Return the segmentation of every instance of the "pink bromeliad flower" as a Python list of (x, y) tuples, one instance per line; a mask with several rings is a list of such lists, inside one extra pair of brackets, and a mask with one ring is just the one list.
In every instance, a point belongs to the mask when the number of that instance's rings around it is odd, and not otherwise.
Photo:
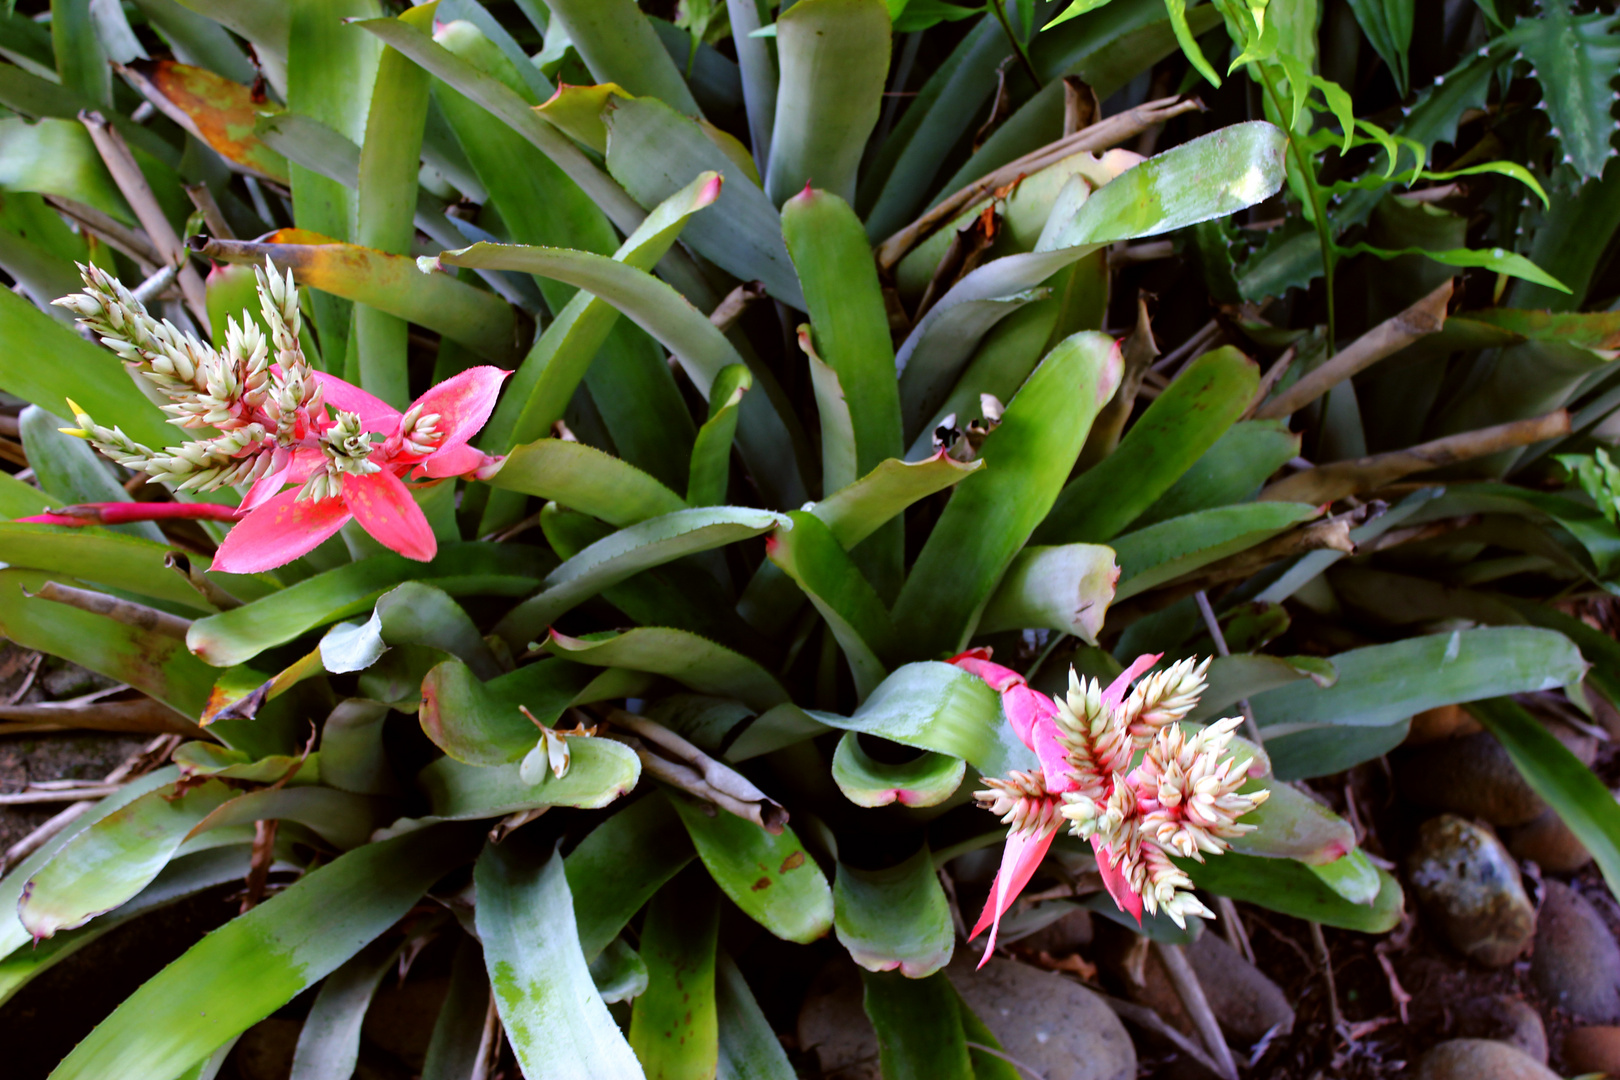
[(200, 502), (113, 503), (73, 506), (21, 520), (62, 525), (106, 524), (164, 518), (200, 518), (235, 522), (211, 563), (214, 570), (245, 574), (279, 567), (309, 552), (353, 519), (384, 546), (421, 562), (436, 556), (436, 540), (405, 479), (434, 483), (457, 475), (488, 476), (500, 463), (469, 444), (491, 415), (507, 371), (489, 366), (471, 368), (430, 389), (402, 413), (358, 387), (309, 367), (299, 344), (300, 314), (292, 277), (258, 272), (261, 313), (271, 332), (268, 340), (254, 323), (229, 323), (225, 350), (218, 352), (165, 321), (154, 320), (122, 285), (92, 266), (82, 268), (87, 291), (58, 301), (171, 400), (164, 409), (177, 427), (213, 429), (218, 434), (156, 452), (130, 439), (120, 428), (101, 426), (69, 400), (78, 428), (62, 430), (86, 438), (111, 459), (184, 490), (202, 491), (251, 484), (238, 508)]
[(1038, 756), (1040, 769), (990, 780), (975, 797), (1010, 827), (1002, 861), (985, 907), (969, 938), (991, 931), (981, 967), (994, 950), (999, 923), (1034, 874), (1063, 825), (1092, 845), (1105, 887), (1120, 909), (1137, 919), (1161, 909), (1180, 926), (1187, 916), (1214, 917), (1192, 892), (1190, 879), (1171, 860), (1171, 855), (1197, 859), (1226, 849), (1229, 839), (1253, 830), (1236, 819), (1266, 800), (1268, 791), (1237, 792), (1248, 779), (1251, 761), (1225, 755), (1239, 718), (1222, 719), (1188, 738), (1176, 723), (1197, 704), (1208, 665), (1187, 660), (1142, 679), (1161, 656), (1142, 655), (1105, 689), (1071, 672), (1069, 694), (1057, 701), (1029, 687), (1021, 675), (991, 661), (988, 648), (962, 653), (949, 662), (978, 676), (1001, 695), (1004, 716), (1018, 738)]

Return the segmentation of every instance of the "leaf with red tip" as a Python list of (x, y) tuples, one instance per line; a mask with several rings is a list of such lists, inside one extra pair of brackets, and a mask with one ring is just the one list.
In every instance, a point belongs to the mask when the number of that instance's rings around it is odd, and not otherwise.
[(309, 552), (338, 531), (352, 517), (342, 498), (334, 497), (321, 500), (297, 499), (298, 489), (290, 489), (272, 498), (250, 513), (233, 527), (216, 554), (212, 568), (218, 572), (241, 574), (255, 573), (281, 566)]
[(429, 561), (437, 554), (437, 541), (425, 516), (402, 481), (390, 471), (384, 469), (374, 473), (344, 476), (342, 502), (370, 535), (389, 548), (417, 561)]

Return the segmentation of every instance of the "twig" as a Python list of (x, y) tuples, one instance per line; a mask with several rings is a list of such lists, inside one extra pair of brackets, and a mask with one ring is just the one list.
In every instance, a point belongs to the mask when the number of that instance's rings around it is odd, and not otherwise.
[(1190, 111), (1200, 110), (1204, 107), (1198, 99), (1175, 97), (1146, 102), (1135, 108), (1090, 125), (1072, 135), (1054, 141), (970, 183), (937, 204), (912, 223), (891, 236), (878, 247), (877, 256), (880, 270), (888, 272), (915, 246), (971, 206), (997, 190), (1078, 152), (1093, 152), (1117, 145), (1156, 124)]
[(145, 234), (129, 228), (98, 209), (60, 196), (46, 195), (45, 200), (54, 208), (100, 238), (112, 247), (133, 259), (147, 272), (165, 264), (166, 260)]
[[(85, 800), (68, 806), (8, 848), (0, 860), (0, 869), (8, 869), (29, 856), (96, 805), (95, 801)], [(148, 742), (105, 776), (103, 784), (119, 784), (143, 775), (168, 758), (181, 741), (180, 735), (161, 735)]]
[[(1218, 620), (1205, 591), (1201, 589), (1195, 593), (1196, 603), (1206, 627), (1212, 638), (1218, 655), (1223, 658), (1231, 655)], [(1247, 697), (1239, 699), (1238, 704), (1245, 721), (1245, 729), (1248, 736), (1256, 745), (1263, 745), (1263, 739)]]
[(145, 305), (155, 300), (168, 286), (174, 282), (179, 272), (179, 267), (173, 264), (167, 264), (156, 271), (132, 290), (132, 296), (138, 302)]
[(746, 310), (755, 302), (766, 297), (765, 283), (758, 281), (750, 281), (739, 285), (733, 289), (722, 299), (709, 316), (710, 324), (723, 333), (731, 329)]
[(211, 235), (234, 240), (235, 235), (225, 218), (207, 183), (186, 184), (184, 190), (196, 209), (202, 213), (204, 222)]
[[(654, 774), (736, 815), (752, 821), (773, 834), (780, 834), (788, 819), (787, 811), (740, 774), (710, 756), (684, 738), (660, 724), (620, 709), (613, 709), (608, 716), (609, 723), (628, 730), (656, 745), (674, 758), (673, 762), (660, 758), (674, 768), (662, 770), (668, 775)], [(647, 757), (659, 758), (637, 743), (632, 745), (642, 757), (644, 766), (652, 767)]]
[(1286, 373), (1297, 357), (1298, 353), (1297, 346), (1290, 345), (1266, 371), (1260, 380), (1253, 399), (1240, 418), (1245, 421), (1253, 418), (1258, 409), (1263, 405), (1277, 384)]
[(1322, 971), (1329, 1000), (1331, 1021), (1335, 1032), (1340, 1031), (1345, 1023), (1337, 998), (1336, 985), (1331, 956), (1320, 923), (1312, 921), (1308, 925)]
[(32, 687), (42, 664), (45, 654), (41, 652), (35, 652), (28, 663), (28, 670), (22, 683), (9, 695), (5, 705), (9, 707), (14, 706), (25, 696)]
[(83, 800), (97, 800), (116, 793), (123, 788), (121, 784), (81, 785), (70, 789), (26, 790), (16, 793), (0, 794), (0, 805), (23, 805), (42, 804)]
[(1228, 943), (1252, 965), (1257, 961), (1247, 933), (1235, 904), (1230, 898), (1217, 896), (1215, 900), (1218, 916)]
[(1155, 362), (1149, 370), (1154, 374), (1170, 372), (1180, 367), (1183, 362), (1203, 353), (1223, 333), (1218, 321), (1211, 319), (1178, 347)]
[(1448, 279), (1432, 292), (1403, 311), (1372, 328), (1322, 365), (1303, 376), (1293, 385), (1256, 411), (1258, 419), (1278, 419), (1289, 416), (1336, 386), (1379, 361), (1405, 348), (1421, 338), (1441, 330), (1446, 318), (1446, 308), (1453, 292), (1453, 281)]
[(255, 821), (255, 835), (252, 845), (250, 866), (238, 914), (245, 914), (258, 904), (264, 897), (270, 869), (274, 861), (274, 847), (280, 821), (274, 818)]
[(1189, 1057), (1213, 1074), (1222, 1075), (1219, 1066), (1200, 1045), (1166, 1022), (1151, 1008), (1105, 994), (1088, 987), (1117, 1015), (1153, 1033), (1170, 1042)]
[(1065, 100), (1064, 120), (1062, 134), (1065, 139), (1097, 122), (1101, 115), (1100, 103), (1093, 88), (1079, 77), (1074, 75), (1065, 75), (1062, 80)]
[(1154, 946), (1178, 995), (1193, 1024), (1217, 1065), (1217, 1074), (1228, 1080), (1237, 1080), (1236, 1064), (1196, 975), (1180, 946), (1156, 941)]
[(78, 118), (89, 132), (98, 152), (124, 197), (162, 257), (162, 264), (172, 263), (180, 267), (179, 285), (187, 307), (206, 337), (211, 332), (203, 281), (189, 264), (189, 253), (169, 222), (122, 136), (99, 112), (81, 111)]
[(1121, 245), (1110, 253), (1109, 260), (1110, 266), (1116, 267), (1171, 258), (1174, 253), (1174, 241), (1149, 241), (1132, 245)]
[(35, 593), (23, 589), (23, 596), (51, 601), (109, 617), (127, 625), (177, 638), (184, 639), (191, 625), (191, 621), (148, 606), (124, 600), (102, 593), (62, 585), (53, 581), (45, 581)]
[(491, 843), (499, 844), (511, 833), (541, 816), (548, 810), (548, 805), (515, 812), (502, 819), (489, 830), (488, 838)]
[(493, 987), (490, 995), (479, 1046), (472, 1071), (469, 1075), (469, 1080), (489, 1080), (493, 1072), (500, 1053), (501, 1027)]
[(1565, 435), (1571, 431), (1569, 414), (1561, 409), (1542, 416), (1506, 423), (1438, 439), (1396, 451), (1317, 466), (1281, 479), (1260, 492), (1259, 500), (1308, 502), (1316, 505), (1336, 501), (1350, 495), (1373, 491), (1410, 474), (1442, 467)]

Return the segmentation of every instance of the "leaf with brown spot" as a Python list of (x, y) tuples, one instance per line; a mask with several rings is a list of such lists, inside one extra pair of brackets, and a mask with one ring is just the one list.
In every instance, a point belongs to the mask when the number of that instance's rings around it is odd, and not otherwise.
[(211, 147), (235, 168), (285, 184), (290, 183), (287, 160), (257, 137), (253, 131), (260, 114), (284, 111), (270, 101), (255, 100), (251, 88), (203, 69), (167, 60), (151, 61), (139, 60), (118, 69), (137, 90), (162, 112)]

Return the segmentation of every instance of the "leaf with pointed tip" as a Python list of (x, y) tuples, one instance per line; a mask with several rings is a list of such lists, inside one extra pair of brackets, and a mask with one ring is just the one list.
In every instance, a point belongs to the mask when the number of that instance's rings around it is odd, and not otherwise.
[(1287, 784), (1249, 780), (1242, 790), (1268, 789), (1271, 794), (1264, 804), (1244, 816), (1244, 824), (1256, 826), (1256, 830), (1232, 841), (1232, 850), (1251, 855), (1295, 859), (1313, 866), (1321, 866), (1338, 860), (1355, 847), (1355, 831), (1348, 822), (1314, 799)]
[(1230, 426), (1176, 482), (1135, 520), (1134, 524), (1141, 528), (1196, 511), (1248, 500), (1257, 494), (1264, 482), (1288, 461), (1299, 455), (1302, 437), (1289, 431), (1286, 421), (1246, 421)]
[(962, 759), (930, 751), (900, 763), (879, 762), (866, 753), (856, 732), (850, 730), (841, 738), (834, 754), (831, 769), (832, 778), (844, 795), (859, 807), (876, 807), (898, 802), (902, 805), (924, 807), (938, 805), (956, 793), (965, 775), (965, 764)]
[(1612, 79), (1620, 60), (1620, 43), (1615, 42), (1615, 31), (1620, 22), (1613, 13), (1578, 14), (1569, 0), (1549, 0), (1537, 9), (1534, 17), (1519, 19), (1506, 37), (1532, 65), (1532, 71), (1544, 90), (1546, 108), (1566, 158), (1583, 178), (1599, 177), (1614, 154), (1610, 144), (1617, 125), (1610, 112), (1613, 101)]
[(745, 365), (728, 365), (718, 373), (710, 395), (708, 419), (703, 424), (694, 443), (689, 471), (687, 502), (694, 507), (725, 504), (729, 484), (731, 451), (736, 432), (742, 398), (753, 386), (753, 379)]
[(920, 980), (947, 965), (954, 949), (954, 935), (947, 900), (938, 879), (930, 851), (926, 845), (914, 855), (887, 869), (861, 870), (840, 862), (834, 887), (836, 935), (859, 965), (870, 971), (898, 971), (907, 978)]
[(775, 836), (747, 820), (675, 794), (670, 797), (703, 863), (723, 892), (746, 914), (779, 938), (805, 945), (824, 935), (833, 923), (833, 899), (827, 880), (790, 827)]
[(638, 998), (648, 990), (650, 979), (648, 965), (637, 951), (630, 947), (622, 937), (614, 940), (588, 965), (593, 982), (604, 1003), (613, 1004)]
[(570, 745), (570, 768), (562, 778), (555, 777), (549, 769), (543, 770), (539, 784), (532, 784), (521, 778), (519, 762), (496, 766), (469, 765), (444, 756), (420, 771), (416, 781), (428, 798), (431, 815), (420, 819), (401, 819), (376, 835), (398, 836), (443, 821), (481, 820), (549, 806), (566, 806), (593, 809), (606, 806), (633, 789), (640, 775), (640, 762), (631, 749), (607, 739), (582, 738)]
[(487, 844), (476, 864), (474, 879), (478, 894), (476, 921), (498, 1013), (525, 1075), (571, 1080), (639, 1080), (644, 1074), (596, 989), (577, 935), (569, 886), (562, 856), (525, 849), (519, 836), (499, 845)]
[(189, 837), (201, 836), (210, 830), (265, 820), (283, 820), (303, 824), (340, 850), (351, 850), (366, 843), (375, 830), (390, 821), (395, 809), (383, 800), (322, 786), (299, 786), (263, 789), (238, 795), (213, 809), (190, 830)]
[(372, 942), (334, 971), (323, 983), (300, 1030), (291, 1065), (289, 1080), (311, 1080), (352, 1075), (359, 1056), (362, 1024), (377, 988), (399, 956), (401, 946), (386, 938)]
[(620, 530), (578, 552), (546, 577), (543, 591), (513, 609), (497, 625), (494, 632), (518, 649), (537, 638), (561, 615), (592, 596), (647, 569), (755, 536), (788, 523), (787, 518), (769, 511), (729, 507), (682, 510), (652, 518)]
[(1383, 885), (1377, 869), (1360, 848), (1354, 848), (1342, 857), (1321, 865), (1310, 865), (1311, 870), (1336, 893), (1352, 903), (1373, 905)]
[(789, 700), (789, 696), (778, 680), (757, 662), (686, 631), (657, 627), (641, 627), (610, 635), (576, 639), (553, 631), (543, 647), (548, 651), (581, 664), (646, 672), (671, 678), (699, 692), (734, 698), (761, 712)]
[(1047, 629), (1073, 634), (1088, 643), (1094, 643), (1102, 627), (1119, 572), (1112, 548), (1094, 544), (1070, 544), (1055, 547), (1027, 546), (1017, 555), (982, 613), (974, 633), (982, 635), (1004, 630)]
[(477, 542), (443, 545), (435, 560), (427, 565), (393, 554), (372, 557), (318, 574), (283, 590), (230, 611), (195, 621), (187, 636), (187, 646), (200, 658), (220, 668), (242, 663), (268, 648), (291, 641), (309, 630), (371, 609), (384, 593), (408, 580), (431, 583), (453, 596), (471, 594), (505, 596), (525, 595), (540, 584), (534, 575), (550, 561), (542, 551), (515, 545)]
[(932, 657), (961, 647), (1005, 572), (1053, 504), (1080, 451), (1097, 411), (1113, 396), (1122, 372), (1119, 348), (1106, 334), (1083, 332), (1067, 338), (1049, 353), (1005, 409), (1001, 423), (985, 439), (979, 455), (988, 467), (959, 485), (918, 557), (893, 609), (898, 641), (910, 656)]
[(697, 115), (700, 111), (679, 69), (664, 48), (649, 19), (632, 0), (562, 0), (549, 6), (554, 25), (567, 37), (598, 83), (615, 82), (633, 95), (651, 95), (685, 115)]

